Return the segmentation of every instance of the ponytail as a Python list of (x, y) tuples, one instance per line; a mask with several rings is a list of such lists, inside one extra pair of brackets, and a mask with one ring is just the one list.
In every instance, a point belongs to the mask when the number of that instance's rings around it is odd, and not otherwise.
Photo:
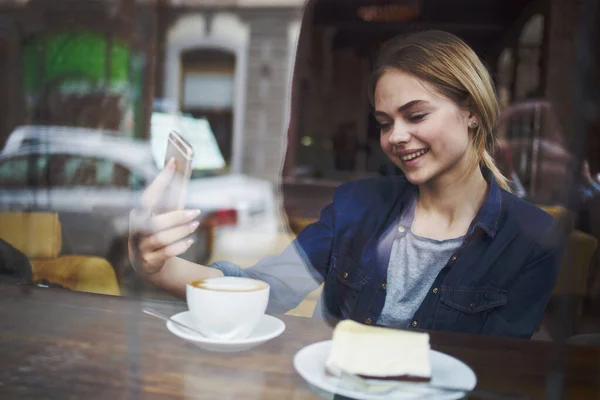
[(485, 167), (489, 169), (492, 173), (499, 186), (503, 189), (509, 192), (512, 192), (509, 182), (510, 182), (500, 171), (496, 165), (493, 158), (486, 149), (481, 156), (481, 161)]

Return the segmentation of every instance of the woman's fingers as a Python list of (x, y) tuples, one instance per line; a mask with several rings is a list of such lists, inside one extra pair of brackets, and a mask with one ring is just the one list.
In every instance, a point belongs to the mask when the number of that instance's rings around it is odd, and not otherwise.
[(158, 232), (162, 230), (169, 229), (184, 224), (193, 220), (201, 214), (201, 211), (197, 209), (187, 210), (179, 210), (157, 215), (153, 215), (148, 209), (133, 209), (130, 213), (130, 232), (145, 235), (150, 235)]
[(193, 239), (185, 238), (155, 251), (143, 253), (142, 260), (145, 266), (145, 272), (148, 274), (152, 274), (160, 271), (166, 261), (183, 253), (193, 244)]
[(135, 270), (146, 276), (159, 272), (167, 260), (183, 253), (190, 247), (194, 240), (188, 237), (198, 228), (199, 222), (193, 220), (200, 214), (200, 210), (180, 210), (169, 212), (159, 215), (153, 215), (152, 211), (158, 207), (166, 189), (176, 182), (175, 163), (172, 159), (143, 193), (141, 200), (141, 208), (132, 210), (130, 214), (130, 236), (128, 246), (130, 259)]
[(153, 232), (157, 232), (181, 225), (191, 221), (199, 215), (200, 215), (200, 210), (179, 210), (154, 216), (151, 220), (151, 227)]
[(158, 201), (161, 199), (164, 191), (174, 176), (175, 168), (175, 162), (172, 158), (154, 180), (146, 189), (142, 195), (141, 202), (143, 208), (151, 210), (156, 206)]
[(145, 237), (140, 240), (139, 247), (141, 254), (157, 251), (159, 249), (169, 246), (174, 243), (179, 241), (193, 233), (197, 229), (199, 225), (198, 221), (191, 222), (171, 228), (159, 231), (151, 235)]

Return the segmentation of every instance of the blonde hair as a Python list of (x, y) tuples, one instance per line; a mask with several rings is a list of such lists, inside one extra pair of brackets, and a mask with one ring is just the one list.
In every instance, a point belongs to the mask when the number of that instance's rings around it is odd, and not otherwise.
[(384, 44), (379, 52), (369, 86), (370, 103), (374, 105), (374, 93), (377, 82), (388, 69), (400, 69), (430, 84), (440, 93), (454, 102), (463, 109), (467, 109), (478, 117), (479, 123), (474, 132), (474, 143), (478, 164), (482, 164), (490, 170), (501, 188), (510, 191), (509, 180), (501, 173), (492, 156), (495, 140), (493, 132), (498, 118), (499, 110), (498, 100), (490, 74), (474, 51), (460, 38), (447, 32), (431, 30), (412, 33), (395, 37)]

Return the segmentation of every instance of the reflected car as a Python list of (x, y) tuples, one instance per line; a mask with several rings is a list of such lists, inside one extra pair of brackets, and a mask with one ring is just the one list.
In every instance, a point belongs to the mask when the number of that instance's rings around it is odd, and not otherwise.
[[(63, 254), (88, 254), (106, 257), (115, 265), (126, 262), (126, 240), (128, 232), (128, 212), (138, 205), (142, 192), (154, 179), (159, 171), (148, 142), (121, 137), (115, 132), (66, 127), (27, 126), (17, 128), (11, 135), (0, 155), (0, 206), (1, 210), (26, 211), (58, 211), (63, 227)], [(194, 174), (189, 185), (187, 207), (201, 209), (202, 229), (198, 230), (196, 243), (183, 257), (198, 262), (206, 262), (215, 250), (222, 254), (262, 250), (268, 251), (278, 231), (278, 222), (274, 188), (271, 182), (239, 174), (227, 174), (212, 176)]]
[(500, 117), (496, 134), (501, 145), (497, 153), (504, 154), (506, 162), (498, 162), (502, 172), (507, 176), (517, 177), (522, 185), (523, 195), (528, 201), (539, 204), (559, 204), (563, 202), (565, 186), (567, 182), (572, 157), (568, 150), (566, 134), (560, 129), (560, 125), (550, 103), (544, 100), (532, 100), (514, 104), (502, 111)]

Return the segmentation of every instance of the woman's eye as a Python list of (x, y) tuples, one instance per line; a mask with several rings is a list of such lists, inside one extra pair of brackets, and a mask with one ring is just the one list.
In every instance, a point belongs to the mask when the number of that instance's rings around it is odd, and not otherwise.
[(390, 128), (392, 124), (390, 123), (378, 123), (378, 128), (382, 131), (384, 131)]
[(427, 114), (417, 114), (410, 116), (409, 119), (412, 122), (418, 122), (422, 120), (426, 117)]

